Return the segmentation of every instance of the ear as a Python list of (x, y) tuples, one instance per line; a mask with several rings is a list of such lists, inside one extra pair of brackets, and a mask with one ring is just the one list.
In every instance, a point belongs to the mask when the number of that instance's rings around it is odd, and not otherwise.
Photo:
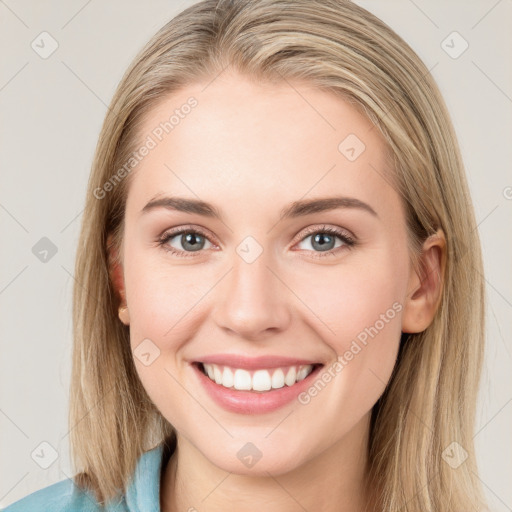
[(119, 299), (119, 308), (118, 315), (122, 323), (126, 325), (130, 324), (129, 312), (126, 301), (126, 297), (124, 281), (123, 269), (121, 260), (119, 256), (119, 252), (113, 241), (113, 235), (109, 233), (107, 240), (107, 245), (109, 268), (109, 274), (111, 282), (115, 292)]
[(408, 292), (402, 317), (402, 332), (409, 333), (423, 332), (432, 322), (441, 300), (444, 279), (446, 259), (446, 241), (443, 230), (439, 228), (436, 233), (427, 238), (423, 245), (419, 260), (420, 270), (411, 269), (408, 285)]

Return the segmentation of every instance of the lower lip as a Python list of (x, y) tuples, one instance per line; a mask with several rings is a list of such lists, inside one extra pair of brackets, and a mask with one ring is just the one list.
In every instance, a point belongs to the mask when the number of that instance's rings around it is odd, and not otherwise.
[(194, 363), (192, 366), (205, 390), (216, 403), (228, 411), (244, 414), (259, 414), (271, 412), (284, 406), (296, 399), (299, 394), (307, 389), (311, 384), (312, 379), (318, 374), (323, 365), (316, 366), (310, 374), (304, 379), (291, 386), (284, 385), (284, 387), (263, 392), (259, 392), (239, 390), (232, 388), (227, 388), (218, 384), (203, 373), (198, 363)]

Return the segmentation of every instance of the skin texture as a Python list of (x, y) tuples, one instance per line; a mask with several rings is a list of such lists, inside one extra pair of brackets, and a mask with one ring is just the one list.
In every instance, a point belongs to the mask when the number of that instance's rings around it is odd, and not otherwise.
[[(294, 511), (299, 510), (362, 511), (368, 494), (363, 492), (370, 413), (392, 374), (402, 332), (420, 332), (430, 324), (439, 302), (444, 268), (444, 239), (441, 233), (425, 242), (423, 258), (428, 277), (422, 282), (410, 264), (402, 199), (384, 177), (387, 151), (381, 133), (350, 104), (333, 95), (300, 83), (260, 84), (227, 70), (214, 81), (190, 85), (166, 98), (148, 114), (141, 132), (141, 140), (193, 95), (199, 104), (147, 155), (130, 177), (121, 254), (118, 288), (128, 307), (120, 312), (120, 320), (130, 327), (132, 350), (148, 337), (161, 353), (148, 367), (135, 358), (138, 374), (151, 399), (178, 431), (178, 448), (165, 470), (161, 495), (162, 512), (194, 510)], [(306, 406), (296, 401), (269, 414), (249, 415), (227, 412), (214, 403), (200, 386), (189, 363), (207, 355), (226, 352), (253, 356), (266, 355), (295, 356), (322, 362), (326, 369), (349, 349), (354, 339), (396, 304), (395, 313), (376, 334)], [(295, 200), (345, 195), (368, 203), (379, 216), (353, 208), (314, 213), (294, 219), (279, 220), (281, 208)], [(182, 226), (202, 228), (207, 236), (200, 251), (189, 251), (190, 257), (176, 257), (157, 243), (164, 231)], [(210, 201), (222, 212), (223, 220), (161, 208), (141, 213), (148, 201), (167, 195)], [(304, 233), (310, 227), (338, 227), (356, 239), (356, 246), (348, 247), (336, 236), (335, 255), (314, 258), (324, 253), (312, 242), (316, 232)], [(249, 265), (235, 250), (247, 236), (252, 236), (264, 251)], [(352, 162), (337, 147), (349, 134), (356, 134), (366, 149)], [(250, 441), (263, 453), (261, 459), (250, 469), (240, 462), (236, 453)], [(166, 243), (185, 253), (181, 234)]]

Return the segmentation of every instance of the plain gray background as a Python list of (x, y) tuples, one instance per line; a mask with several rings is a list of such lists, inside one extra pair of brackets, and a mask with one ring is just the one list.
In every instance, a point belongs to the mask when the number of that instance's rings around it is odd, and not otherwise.
[[(3, 55), (0, 73), (1, 144), (0, 219), (2, 238), (0, 269), (0, 316), (1, 320), (0, 377), (0, 508), (32, 492), (72, 475), (68, 449), (67, 407), (71, 351), (71, 303), (74, 257), (90, 165), (103, 117), (119, 79), (138, 50), (163, 24), (194, 1), (59, 1), (49, 2), (0, 0), (0, 35)], [(384, 20), (412, 46), (433, 74), (448, 104), (462, 149), (484, 251), (488, 305), (488, 342), (475, 434), (481, 478), (493, 511), (512, 511), (512, 348), (510, 338), (512, 319), (512, 248), (510, 227), (512, 214), (512, 51), (512, 0), (435, 1), (419, 0), (357, 0), (360, 4)], [(46, 236), (58, 251), (41, 262), (32, 249)], [(50, 36), (39, 36), (46, 30), (59, 46), (45, 59), (30, 46), (39, 44), (39, 52), (51, 50)], [(46, 38), (43, 51), (41, 37)]]

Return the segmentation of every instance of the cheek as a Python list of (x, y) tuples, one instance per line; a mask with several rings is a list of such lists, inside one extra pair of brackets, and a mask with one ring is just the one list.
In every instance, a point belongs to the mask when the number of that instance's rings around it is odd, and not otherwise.
[(406, 272), (400, 269), (400, 262), (394, 263), (391, 258), (385, 259), (381, 257), (371, 262), (367, 259), (359, 264), (341, 265), (329, 268), (312, 268), (306, 273), (307, 279), (298, 276), (294, 277), (293, 289), (312, 312), (311, 321), (318, 326), (316, 330), (322, 333), (331, 346), (340, 353), (349, 348), (350, 341), (358, 337), (364, 342), (364, 333), (370, 329), (374, 334), (372, 327), (376, 327), (383, 339), (400, 332), (400, 325), (403, 296), (403, 291), (406, 286)]
[[(202, 298), (213, 284), (208, 281), (208, 275), (200, 275), (195, 271), (191, 280), (191, 267), (180, 266), (170, 267), (161, 256), (156, 258), (141, 250), (132, 250), (125, 259), (126, 294), (130, 312), (130, 341), (133, 352), (136, 369), (143, 386), (152, 400), (165, 417), (178, 429), (186, 427), (187, 410), (190, 406), (190, 398), (180, 383), (190, 380), (189, 369), (179, 364), (180, 347), (185, 346), (193, 333)], [(149, 353), (149, 365), (144, 360), (143, 355)]]
[(131, 333), (135, 336), (132, 345), (139, 339), (147, 338), (154, 339), (157, 344), (161, 345), (161, 340), (174, 340), (187, 324), (190, 315), (194, 313), (194, 308), (212, 286), (211, 273), (193, 266), (177, 265), (171, 266), (163, 254), (156, 254), (156, 249), (152, 255), (147, 251), (132, 249), (130, 253), (126, 250), (125, 267), (126, 291), (130, 312)]
[[(294, 289), (313, 311), (314, 316), (310, 316), (312, 328), (317, 332), (321, 332), (323, 341), (336, 353), (333, 364), (327, 367), (330, 391), (323, 396), (332, 402), (333, 408), (346, 407), (356, 416), (361, 416), (370, 410), (382, 393), (394, 367), (400, 342), (403, 293), (406, 284), (405, 275), (399, 260), (376, 258), (374, 265), (368, 262), (359, 269), (357, 265), (341, 266), (329, 273), (317, 271), (301, 286), (298, 280)], [(323, 383), (316, 387), (322, 390)]]

